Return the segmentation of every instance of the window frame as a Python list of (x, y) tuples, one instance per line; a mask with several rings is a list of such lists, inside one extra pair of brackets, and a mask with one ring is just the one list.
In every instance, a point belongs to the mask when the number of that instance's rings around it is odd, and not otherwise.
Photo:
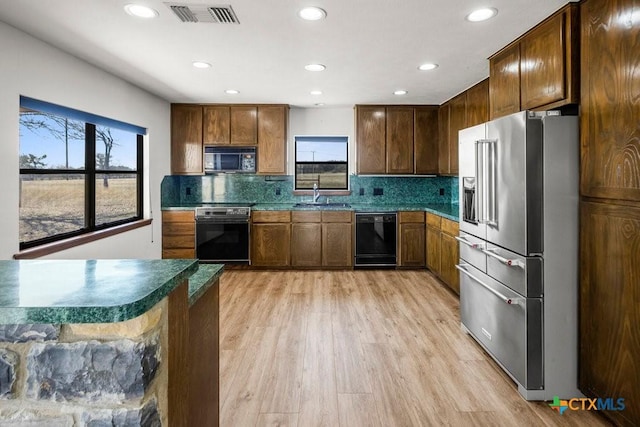
[[(50, 168), (19, 168), (19, 179), (21, 183), (22, 175), (54, 175), (71, 174), (84, 176), (84, 218), (85, 222), (84, 227), (74, 231), (61, 233), (28, 241), (19, 241), (19, 247), (21, 251), (87, 234), (118, 227), (143, 220), (144, 196), (144, 137), (146, 129), (71, 109), (20, 96), (20, 106), (37, 112), (55, 114), (71, 119), (78, 120), (78, 115), (85, 125), (85, 137), (84, 144), (85, 150), (84, 169)], [(135, 216), (96, 225), (96, 181), (103, 175), (131, 175), (136, 177), (136, 212)], [(97, 126), (114, 127), (136, 135), (136, 171), (97, 169), (96, 164), (96, 130)], [(38, 109), (41, 104), (45, 109)]]
[[(315, 135), (311, 136), (307, 135), (296, 135), (294, 138), (294, 165), (293, 169), (294, 187), (294, 191), (297, 192), (312, 191), (312, 188), (304, 188), (298, 187), (298, 164), (316, 164), (320, 165), (333, 164), (344, 164), (346, 167), (345, 175), (346, 186), (338, 188), (327, 188), (318, 186), (318, 190), (325, 192), (348, 192), (350, 184), (349, 175), (349, 137), (344, 135)], [(298, 161), (298, 142), (299, 137), (301, 140), (308, 139), (319, 139), (323, 138), (327, 139), (326, 143), (330, 143), (329, 139), (339, 139), (346, 145), (345, 149), (346, 159), (344, 162), (339, 161)]]

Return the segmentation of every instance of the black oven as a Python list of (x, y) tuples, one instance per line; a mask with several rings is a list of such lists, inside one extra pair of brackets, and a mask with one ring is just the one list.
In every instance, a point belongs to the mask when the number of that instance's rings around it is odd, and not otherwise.
[(396, 266), (397, 262), (396, 253), (397, 242), (396, 213), (375, 213), (355, 212), (355, 219), (356, 225), (355, 238), (356, 242), (355, 247), (355, 267), (391, 267)]
[(202, 262), (209, 262), (243, 264), (250, 264), (249, 250), (250, 238), (250, 207), (244, 206), (240, 207), (222, 206), (196, 208), (196, 257)]

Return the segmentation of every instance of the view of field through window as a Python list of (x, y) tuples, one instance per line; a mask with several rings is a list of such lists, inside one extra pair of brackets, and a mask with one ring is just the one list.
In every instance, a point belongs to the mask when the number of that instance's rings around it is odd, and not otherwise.
[(295, 189), (311, 189), (315, 183), (319, 189), (348, 189), (348, 147), (347, 137), (318, 136), (314, 137), (297, 136), (295, 140), (296, 146)]
[(19, 230), (20, 242), (29, 242), (81, 230), (87, 227), (87, 179), (91, 176), (95, 177), (95, 212), (88, 213), (94, 217), (96, 226), (136, 217), (138, 211), (137, 134), (115, 128), (100, 126), (89, 127), (95, 132), (95, 175), (88, 174), (86, 164), (87, 143), (85, 123), (58, 115), (21, 108), (20, 119), (20, 201), (19, 207), (20, 219)]

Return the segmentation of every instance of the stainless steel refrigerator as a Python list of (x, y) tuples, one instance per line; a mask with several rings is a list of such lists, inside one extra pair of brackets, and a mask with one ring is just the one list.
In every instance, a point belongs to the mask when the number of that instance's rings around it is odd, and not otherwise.
[(459, 131), (459, 140), (460, 264), (460, 299), (461, 321), (463, 329), (479, 342), (517, 384), (519, 392), (526, 400), (551, 400), (556, 396), (567, 398), (582, 396), (578, 389), (578, 217), (579, 166), (578, 121), (576, 116), (561, 116), (554, 113), (521, 112)]

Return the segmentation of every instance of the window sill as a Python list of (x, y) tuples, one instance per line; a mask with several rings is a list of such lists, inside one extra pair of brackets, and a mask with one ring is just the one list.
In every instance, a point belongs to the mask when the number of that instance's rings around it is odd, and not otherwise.
[(32, 248), (26, 249), (18, 253), (13, 255), (13, 259), (33, 259), (68, 249), (105, 238), (109, 237), (149, 225), (152, 223), (152, 219), (141, 220), (94, 232), (47, 244)]

